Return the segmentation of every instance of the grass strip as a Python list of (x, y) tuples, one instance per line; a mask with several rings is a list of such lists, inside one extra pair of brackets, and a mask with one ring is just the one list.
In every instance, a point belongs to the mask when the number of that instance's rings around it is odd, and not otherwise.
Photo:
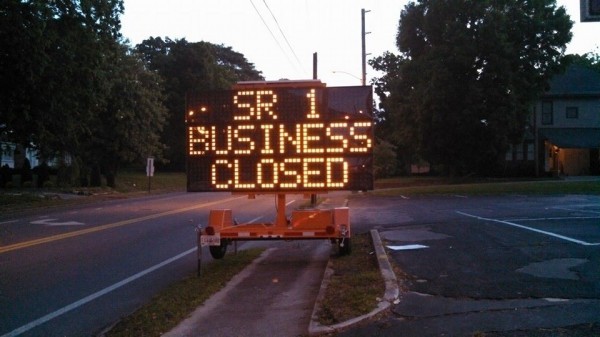
[(375, 190), (371, 192), (373, 195), (384, 196), (413, 195), (448, 195), (452, 194), (471, 195), (504, 195), (511, 194), (534, 195), (580, 194), (589, 194), (596, 195), (600, 194), (600, 180), (594, 181), (567, 181), (557, 180), (547, 181), (530, 181), (508, 182), (457, 184), (421, 186), (410, 186)]
[(119, 172), (116, 182), (116, 191), (122, 193), (143, 192), (148, 191), (149, 186), (152, 191), (158, 190), (163, 191), (184, 191), (186, 188), (186, 174), (183, 172), (162, 172), (156, 173), (153, 177), (149, 178), (142, 173), (129, 171)]
[(201, 277), (191, 276), (171, 285), (146, 304), (114, 326), (110, 331), (103, 335), (109, 337), (126, 336), (159, 336), (171, 330), (192, 313), (195, 309), (220, 290), (236, 275), (240, 272), (262, 253), (265, 249), (251, 249), (240, 251), (236, 254), (229, 254), (223, 259), (214, 261), (203, 267)]
[(337, 256), (331, 258), (333, 274), (325, 291), (325, 295), (320, 305), (320, 309), (317, 314), (320, 325), (333, 325), (368, 313), (376, 308), (385, 291), (385, 285), (380, 272), (369, 233), (352, 235), (352, 251), (351, 255)]

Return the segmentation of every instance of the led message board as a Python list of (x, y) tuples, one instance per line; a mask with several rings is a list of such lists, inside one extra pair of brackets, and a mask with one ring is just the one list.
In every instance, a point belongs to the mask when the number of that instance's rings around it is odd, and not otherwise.
[(373, 138), (372, 105), (372, 90), (370, 86), (343, 87), (327, 87), (319, 81), (240, 82), (232, 90), (188, 93), (187, 98), (186, 120), (187, 130), (187, 191), (223, 191), (257, 193), (312, 192), (334, 190), (367, 190), (373, 188), (372, 167)]

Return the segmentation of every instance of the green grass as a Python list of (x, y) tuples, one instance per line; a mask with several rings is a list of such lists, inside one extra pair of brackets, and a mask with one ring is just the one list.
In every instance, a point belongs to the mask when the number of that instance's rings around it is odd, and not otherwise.
[(334, 272), (327, 287), (324, 298), (320, 304), (318, 315), (319, 323), (323, 325), (330, 325), (345, 321), (368, 313), (377, 307), (379, 299), (384, 295), (385, 285), (379, 270), (371, 239), (370, 234), (352, 235), (352, 253), (348, 255), (331, 257), (331, 261)]
[(47, 194), (46, 191), (40, 191), (32, 189), (33, 190), (0, 190), (0, 212), (4, 212), (22, 210), (36, 208), (46, 207), (71, 203), (71, 201), (61, 199), (54, 194)]
[(228, 281), (241, 271), (262, 253), (263, 249), (253, 249), (245, 251), (241, 251), (236, 254), (229, 254), (223, 259), (214, 261), (203, 267), (202, 277), (192, 276), (173, 284), (156, 296), (148, 303), (129, 316), (125, 318), (104, 335), (108, 337), (135, 336), (159, 336), (171, 330), (187, 317), (199, 306), (214, 294), (224, 287)]
[[(87, 202), (101, 198), (107, 197), (111, 198), (126, 197), (129, 195), (148, 193), (149, 181), (144, 172), (123, 171), (118, 174), (116, 181), (116, 186), (114, 189), (106, 186), (104, 179), (101, 187), (59, 187), (38, 189), (33, 187), (15, 188), (10, 188), (0, 189), (0, 212), (23, 210), (28, 209), (80, 203)], [(150, 193), (158, 193), (174, 191), (184, 191), (186, 187), (186, 175), (182, 172), (170, 173), (172, 172), (160, 172), (150, 179), (151, 188)], [(13, 180), (18, 180), (18, 177), (13, 176)], [(55, 176), (50, 178), (55, 180)]]
[[(596, 195), (600, 194), (600, 180), (592, 181), (548, 180), (485, 182), (462, 183), (458, 184), (451, 181), (444, 182), (439, 180), (430, 181), (424, 180), (411, 180), (403, 181), (399, 178), (394, 181), (388, 180), (385, 185), (389, 188), (374, 190), (371, 194), (382, 196), (413, 195), (447, 195), (451, 194), (470, 195), (504, 195), (513, 194), (536, 195), (577, 194), (592, 194)], [(428, 185), (427, 182), (434, 183), (433, 185)]]
[(142, 192), (147, 192), (150, 184), (150, 190), (171, 191), (184, 191), (186, 188), (186, 174), (183, 172), (169, 172), (155, 173), (155, 175), (149, 179), (144, 173), (134, 172), (121, 172), (117, 177), (115, 190), (121, 193)]

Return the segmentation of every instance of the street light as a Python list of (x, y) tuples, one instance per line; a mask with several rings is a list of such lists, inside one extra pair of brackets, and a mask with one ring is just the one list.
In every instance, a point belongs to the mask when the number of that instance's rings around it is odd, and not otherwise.
[(335, 74), (339, 73), (347, 75), (352, 77), (356, 79), (361, 82), (362, 85), (362, 79), (357, 76), (354, 75), (348, 72), (336, 70), (335, 70), (331, 72)]

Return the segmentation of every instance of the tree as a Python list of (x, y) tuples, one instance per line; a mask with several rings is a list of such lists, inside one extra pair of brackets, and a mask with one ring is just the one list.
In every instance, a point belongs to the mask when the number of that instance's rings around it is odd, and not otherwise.
[(86, 182), (88, 172), (99, 173), (91, 179), (94, 184), (100, 184), (99, 172), (104, 173), (110, 186), (114, 186), (118, 166), (123, 163), (139, 162), (149, 154), (161, 159), (164, 146), (158, 140), (166, 119), (160, 77), (148, 69), (137, 54), (132, 54), (126, 45), (121, 44), (119, 15), (123, 12), (123, 0), (83, 0), (31, 1), (9, 0), (0, 4), (0, 35), (3, 51), (0, 55), (0, 79), (7, 84), (1, 91), (0, 135), (2, 139), (35, 148), (42, 161), (55, 157), (59, 163), (59, 185), (77, 184), (80, 180)]
[(27, 1), (10, 0), (2, 2), (0, 13), (0, 31), (3, 51), (0, 55), (0, 79), (5, 84), (1, 92), (0, 134), (7, 140), (37, 149), (42, 161), (54, 155), (78, 155), (82, 144), (90, 135), (89, 125), (94, 116), (105, 103), (109, 79), (104, 72), (111, 44), (119, 38), (119, 16), (123, 10), (122, 0), (65, 0), (51, 1), (33, 0)]
[(0, 140), (29, 145), (34, 129), (32, 123), (36, 109), (32, 101), (33, 95), (40, 79), (41, 75), (48, 63), (47, 57), (44, 52), (48, 40), (45, 36), (46, 26), (45, 19), (51, 15), (49, 7), (37, 3), (23, 2), (19, 0), (8, 0), (0, 2), (0, 51), (0, 80), (3, 84), (0, 90)]
[(582, 55), (574, 54), (566, 56), (566, 64), (575, 64), (583, 66), (600, 72), (600, 55), (595, 53), (590, 52)]
[(102, 172), (106, 178), (108, 186), (114, 187), (119, 165), (123, 163), (142, 163), (147, 156), (155, 156), (159, 161), (163, 159), (164, 146), (159, 139), (166, 121), (167, 111), (163, 104), (162, 83), (158, 75), (146, 69), (139, 55), (130, 52), (126, 46), (120, 45), (114, 45), (117, 50), (110, 68), (106, 70), (112, 79), (108, 96), (110, 104), (105, 104), (95, 117), (90, 126), (92, 136), (86, 144), (84, 161), (91, 167), (99, 167), (92, 172)]
[(560, 70), (566, 44), (570, 41), (572, 24), (563, 7), (557, 8), (554, 0), (445, 0), (423, 0), (409, 3), (401, 13), (397, 42), (401, 55), (390, 69), (396, 73), (386, 75), (388, 88), (378, 89), (387, 118), (391, 121), (394, 136), (404, 148), (412, 148), (417, 156), (441, 167), (448, 175), (477, 174), (491, 174), (510, 143), (518, 141), (522, 135), (531, 104), (543, 91), (552, 75)]
[(185, 152), (186, 146), (184, 117), (185, 105), (185, 94), (189, 91), (228, 89), (234, 82), (242, 80), (258, 80), (263, 79), (259, 71), (255, 70), (254, 65), (248, 62), (243, 55), (234, 51), (230, 48), (205, 42), (189, 43), (185, 39), (177, 40), (155, 38), (151, 37), (135, 47), (142, 56), (148, 68), (158, 73), (163, 80), (166, 98), (165, 105), (169, 111), (167, 121), (167, 125), (161, 139), (167, 145), (166, 156), (172, 169), (181, 170), (185, 169)]

